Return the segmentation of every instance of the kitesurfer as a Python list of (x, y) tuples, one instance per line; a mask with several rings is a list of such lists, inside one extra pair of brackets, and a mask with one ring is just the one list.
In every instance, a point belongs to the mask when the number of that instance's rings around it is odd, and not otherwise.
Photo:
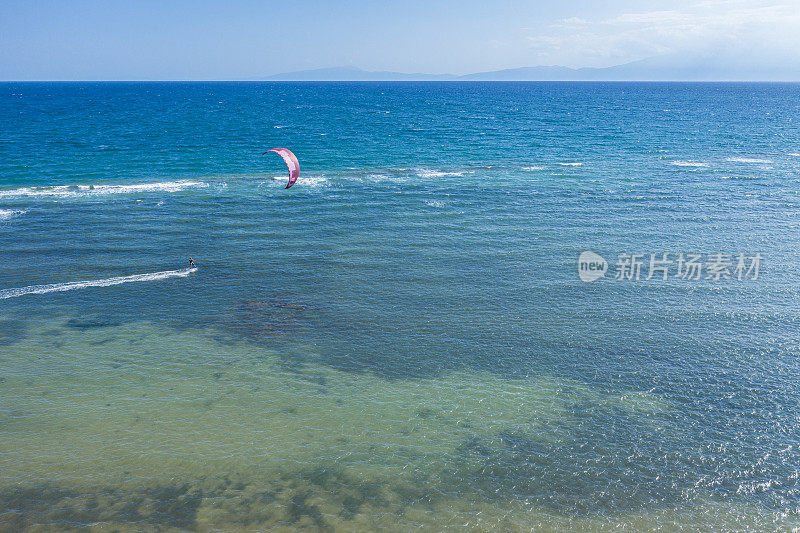
[(189, 260), (190, 268), (196, 269), (197, 267), (192, 257), (190, 257)]

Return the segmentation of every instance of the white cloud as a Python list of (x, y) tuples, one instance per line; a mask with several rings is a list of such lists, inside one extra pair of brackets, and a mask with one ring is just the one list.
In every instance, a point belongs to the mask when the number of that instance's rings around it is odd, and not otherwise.
[(566, 18), (561, 21), (561, 25), (570, 25), (572, 26), (588, 24), (591, 22), (586, 19), (578, 17), (569, 17), (571, 18)]
[(780, 57), (791, 60), (796, 57), (796, 50), (800, 49), (800, 7), (796, 4), (735, 0), (706, 0), (682, 9), (668, 9), (645, 12), (627, 12), (603, 19), (592, 21), (577, 17), (564, 19), (550, 27), (550, 31), (527, 37), (527, 43), (533, 53), (542, 60), (573, 66), (604, 66), (668, 53), (720, 53), (743, 54), (755, 57)]

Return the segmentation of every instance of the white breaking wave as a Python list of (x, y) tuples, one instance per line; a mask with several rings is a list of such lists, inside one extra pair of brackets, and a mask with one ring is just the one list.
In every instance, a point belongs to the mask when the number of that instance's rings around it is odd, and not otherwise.
[[(282, 173), (273, 175), (264, 174), (242, 175), (237, 175), (232, 177), (239, 179), (244, 178), (256, 180), (259, 186), (280, 186), (285, 187), (289, 179), (288, 173)], [(330, 178), (323, 175), (311, 175), (301, 173), (292, 188), (302, 185), (311, 186), (318, 186), (330, 183)], [(225, 189), (229, 186), (225, 181)]]
[(298, 183), (304, 186), (315, 187), (327, 186), (330, 180), (328, 178), (320, 176), (310, 176), (303, 178), (298, 178)]
[(581, 166), (584, 164), (581, 162), (559, 162), (558, 165), (563, 166), (573, 166), (578, 167), (576, 166)]
[(432, 200), (427, 200), (426, 199), (425, 204), (431, 207), (442, 208), (445, 206), (445, 203), (443, 202)]
[[(321, 176), (303, 176), (301, 175), (293, 186), (301, 188), (306, 187), (313, 187), (311, 188), (326, 186), (328, 185), (330, 180), (328, 178)], [(279, 176), (273, 176), (265, 179), (270, 180), (264, 183), (266, 186), (273, 187), (284, 188), (288, 182), (288, 175), (281, 175)]]
[(11, 289), (0, 290), (0, 299), (14, 298), (27, 295), (38, 294), (43, 294), (53, 292), (61, 292), (92, 287), (106, 287), (125, 283), (134, 282), (156, 281), (174, 277), (185, 277), (196, 271), (195, 267), (185, 269), (115, 277), (104, 279), (40, 285), (36, 285)]
[(475, 171), (461, 171), (457, 172), (435, 171), (422, 169), (418, 169), (416, 176), (424, 178), (439, 177), (458, 176), (462, 176), (466, 174), (473, 174)]
[(670, 163), (675, 166), (688, 167), (707, 167), (710, 166), (706, 163), (691, 161), (674, 161)]
[(62, 198), (100, 195), (125, 194), (148, 192), (176, 192), (191, 188), (200, 188), (209, 186), (205, 182), (186, 180), (177, 181), (123, 185), (69, 185), (42, 187), (25, 187), (7, 190), (0, 190), (0, 198), (33, 197), (58, 197)]
[(788, 153), (789, 156), (798, 157), (800, 157), (800, 153)]
[(750, 158), (740, 157), (731, 157), (726, 160), (730, 162), (751, 163), (771, 164), (773, 161), (765, 159)]
[(12, 210), (0, 209), (0, 221), (8, 220), (8, 219), (16, 217), (26, 213), (26, 210)]
[(413, 179), (407, 175), (390, 175), (377, 173), (373, 173), (366, 176), (351, 178), (360, 181), (365, 181), (369, 183), (407, 183)]
[(530, 166), (528, 167), (522, 167), (522, 169), (520, 170), (527, 171), (535, 171), (542, 170), (545, 168), (541, 166)]

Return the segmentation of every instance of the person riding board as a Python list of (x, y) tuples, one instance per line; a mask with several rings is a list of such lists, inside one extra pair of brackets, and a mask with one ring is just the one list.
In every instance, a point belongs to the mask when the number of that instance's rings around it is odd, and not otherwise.
[(189, 258), (190, 268), (196, 269), (197, 267), (192, 257)]

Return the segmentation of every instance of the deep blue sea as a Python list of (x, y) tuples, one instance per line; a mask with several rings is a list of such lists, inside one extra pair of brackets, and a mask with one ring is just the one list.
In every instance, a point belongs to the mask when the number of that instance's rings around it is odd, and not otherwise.
[[(261, 531), (271, 529), (358, 531), (792, 530), (800, 523), (800, 84), (697, 83), (8, 83), (0, 84), (0, 530)], [(578, 257), (590, 250), (608, 262), (603, 278), (582, 282)], [(287, 169), (272, 147), (289, 147), (300, 160), (300, 179), (287, 191)]]

